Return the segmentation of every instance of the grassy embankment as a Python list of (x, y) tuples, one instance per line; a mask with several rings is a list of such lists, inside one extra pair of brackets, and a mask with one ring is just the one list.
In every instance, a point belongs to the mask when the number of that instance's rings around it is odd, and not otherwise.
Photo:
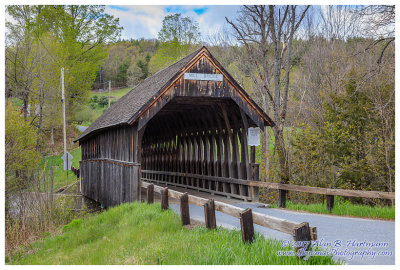
[[(126, 94), (131, 90), (132, 90), (132, 87), (127, 87), (129, 88), (124, 88), (113, 90), (110, 93), (111, 98), (111, 102), (115, 102), (116, 101), (120, 98)], [(93, 109), (94, 115), (95, 113), (94, 119), (97, 119), (107, 108), (107, 106), (103, 107), (101, 106), (97, 106)], [(100, 97), (108, 97), (108, 93), (107, 91), (103, 92), (90, 91), (89, 98), (91, 98), (95, 96)], [(83, 125), (89, 125), (92, 123), (83, 123)]]
[[(332, 210), (332, 215), (347, 216), (362, 217), (383, 219), (394, 220), (395, 218), (395, 207), (387, 206), (383, 207), (379, 206), (374, 206), (362, 205), (354, 204), (348, 201), (343, 200), (335, 201), (334, 206)], [(295, 204), (290, 201), (286, 201), (286, 209), (305, 211), (313, 213), (325, 214), (329, 214), (329, 211), (327, 209), (326, 204), (319, 203), (315, 204)], [(274, 203), (271, 207), (278, 207)]]
[[(39, 166), (43, 171), (44, 165), (46, 167), (45, 171), (47, 176), (51, 175), (51, 167), (53, 167), (54, 176), (53, 191), (55, 191), (60, 188), (76, 181), (76, 176), (70, 171), (64, 171), (63, 162), (64, 162), (61, 158), (63, 154), (43, 158)], [(81, 159), (81, 150), (79, 147), (72, 150), (69, 150), (69, 152), (73, 157), (72, 164), (75, 168), (79, 168), (79, 162)]]
[(189, 229), (181, 225), (180, 217), (171, 210), (161, 212), (159, 203), (152, 204), (140, 203), (135, 202), (118, 206), (83, 220), (75, 220), (63, 227), (63, 235), (49, 236), (43, 240), (32, 243), (32, 249), (18, 252), (8, 259), (10, 264), (220, 264), (339, 264), (330, 257), (311, 257), (307, 260), (301, 259), (294, 256), (277, 256), (276, 252), (282, 250), (291, 250), (287, 247), (281, 248), (280, 241), (267, 239), (257, 234), (252, 244), (243, 244), (240, 231), (233, 231), (221, 228), (211, 231), (202, 226)]
[[(131, 90), (132, 90), (132, 87), (126, 87), (128, 88), (124, 88), (113, 90), (112, 90), (110, 94), (112, 99), (113, 100), (117, 100), (127, 93)], [(108, 97), (108, 93), (107, 91), (101, 92), (91, 91), (90, 93), (90, 97), (97, 95), (98, 97), (103, 96), (104, 96)]]

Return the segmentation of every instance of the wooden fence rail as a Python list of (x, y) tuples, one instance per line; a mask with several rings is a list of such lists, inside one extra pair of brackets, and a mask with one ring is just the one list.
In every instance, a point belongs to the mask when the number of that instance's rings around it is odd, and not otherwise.
[[(301, 192), (319, 194), (327, 196), (327, 206), (329, 211), (332, 211), (333, 206), (334, 196), (360, 197), (369, 198), (373, 198), (395, 200), (395, 192), (370, 191), (337, 189), (304, 186), (289, 184), (284, 184), (272, 182), (267, 182), (247, 180), (203, 175), (175, 172), (156, 171), (146, 170), (142, 170), (142, 180), (178, 186), (189, 187), (187, 186), (158, 179), (157, 180), (146, 178), (146, 176), (152, 174), (173, 176), (185, 178), (200, 179), (208, 180), (213, 182), (226, 183), (231, 183), (251, 187), (262, 187), (279, 190), (280, 204), (279, 202), (280, 207), (285, 207), (286, 196), (286, 192), (289, 191)], [(208, 190), (203, 190), (217, 194), (226, 195), (232, 195), (230, 194), (225, 194), (221, 192)], [(246, 197), (235, 195), (232, 196), (244, 199), (250, 199), (250, 197)], [(202, 190), (204, 189), (194, 188), (197, 189)]]
[[(248, 210), (218, 201), (213, 201), (212, 199), (214, 205), (214, 211), (218, 211), (237, 218), (242, 219), (243, 215), (246, 215), (246, 220), (240, 224), (242, 224), (242, 234), (245, 234), (242, 241), (249, 241), (253, 238), (248, 233), (254, 230), (249, 229), (249, 224), (255, 224), (291, 235), (296, 239), (308, 239), (308, 241), (315, 241), (317, 238), (317, 231), (316, 227), (309, 227), (308, 222), (299, 223), (266, 215), (259, 213), (253, 211), (251, 215), (252, 221), (249, 220)], [(179, 192), (174, 190), (168, 189), (168, 197), (174, 198), (180, 200), (182, 196), (186, 196), (187, 195), (189, 204), (192, 204), (204, 207), (206, 205), (206, 209), (213, 208), (209, 206), (211, 200)], [(157, 193), (165, 195), (165, 188), (160, 186), (154, 185), (141, 180), (141, 188), (152, 189)], [(303, 227), (309, 228), (306, 231)], [(188, 215), (188, 212), (183, 214)]]

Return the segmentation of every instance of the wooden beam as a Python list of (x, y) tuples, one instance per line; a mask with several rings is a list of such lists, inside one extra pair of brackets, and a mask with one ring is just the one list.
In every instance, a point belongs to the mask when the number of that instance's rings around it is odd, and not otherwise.
[(209, 199), (204, 205), (205, 223), (206, 227), (209, 229), (215, 229), (216, 227), (215, 208), (214, 200), (213, 199)]
[[(294, 234), (295, 248), (296, 252), (297, 252), (301, 253), (302, 249), (304, 251), (308, 251), (311, 247), (311, 237), (309, 224), (306, 222), (304, 222), (300, 224), (294, 229)], [(300, 255), (300, 257), (305, 257), (304, 255)]]
[[(299, 223), (270, 216), (255, 212), (252, 213), (254, 223), (265, 227), (283, 232), (289, 234), (293, 235), (295, 227), (298, 229)], [(225, 203), (218, 201), (214, 201), (215, 210), (237, 218), (239, 218), (244, 209)], [(188, 195), (190, 204), (194, 204), (200, 206), (205, 206), (203, 205), (209, 201), (203, 198), (191, 195)], [(172, 198), (179, 199), (183, 193), (173, 190), (169, 190), (168, 195)], [(154, 185), (154, 192), (160, 193), (163, 189), (162, 187)], [(145, 188), (150, 184), (146, 182), (141, 180), (141, 186)], [(310, 227), (310, 231), (316, 234), (316, 230)], [(317, 239), (315, 234), (315, 239)]]
[(167, 210), (169, 208), (168, 199), (168, 187), (166, 187), (161, 190), (161, 209), (163, 210)]
[(154, 202), (154, 186), (155, 185), (151, 184), (147, 187), (147, 203), (151, 204), (152, 203)]
[(240, 218), (241, 228), (242, 238), (243, 242), (247, 243), (248, 242), (253, 242), (254, 238), (254, 228), (253, 223), (252, 212), (251, 208), (247, 208), (247, 209), (241, 212), (240, 214)]
[(180, 196), (180, 208), (182, 225), (186, 225), (190, 224), (189, 204), (188, 199), (188, 193), (184, 193), (184, 194)]
[(334, 195), (327, 195), (326, 199), (327, 207), (327, 208), (330, 213), (332, 213), (332, 210), (334, 206)]

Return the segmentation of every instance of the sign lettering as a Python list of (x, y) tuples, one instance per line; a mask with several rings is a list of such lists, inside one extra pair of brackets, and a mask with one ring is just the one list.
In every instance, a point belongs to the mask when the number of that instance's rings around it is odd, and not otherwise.
[(187, 80), (193, 80), (210, 81), (223, 81), (223, 75), (221, 74), (213, 74), (195, 73), (185, 73), (184, 75), (184, 79)]

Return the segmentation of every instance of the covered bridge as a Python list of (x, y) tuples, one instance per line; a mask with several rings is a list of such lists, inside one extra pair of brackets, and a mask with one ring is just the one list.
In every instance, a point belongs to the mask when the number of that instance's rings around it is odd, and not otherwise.
[(76, 139), (81, 146), (82, 156), (80, 167), (82, 194), (99, 202), (107, 207), (140, 199), (140, 179), (170, 185), (181, 186), (207, 192), (249, 200), (257, 199), (258, 195), (246, 185), (235, 183), (235, 179), (250, 180), (258, 171), (258, 167), (254, 160), (250, 160), (247, 141), (247, 128), (255, 127), (273, 126), (272, 121), (210, 53), (206, 47), (202, 47), (143, 81), (115, 103)]

